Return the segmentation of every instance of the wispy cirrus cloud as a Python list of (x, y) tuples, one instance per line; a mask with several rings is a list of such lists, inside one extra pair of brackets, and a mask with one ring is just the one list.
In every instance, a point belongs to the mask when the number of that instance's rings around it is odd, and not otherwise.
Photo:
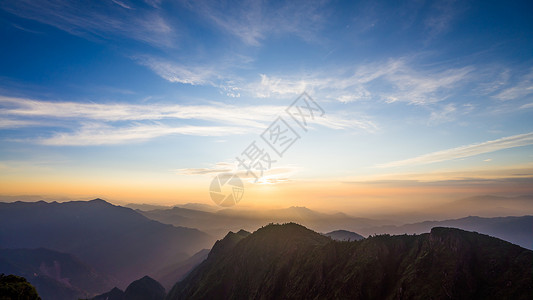
[(533, 102), (529, 102), (531, 103), (527, 103), (521, 106), (520, 105), (520, 109), (528, 109), (533, 107)]
[(140, 142), (163, 136), (179, 134), (180, 135), (209, 136), (223, 136), (229, 133), (236, 134), (246, 133), (247, 129), (236, 127), (210, 126), (170, 126), (159, 124), (154, 124), (150, 125), (144, 124), (138, 124), (130, 126), (116, 127), (100, 124), (84, 124), (81, 128), (71, 132), (67, 132), (57, 133), (50, 137), (37, 139), (38, 144), (53, 146), (88, 146), (111, 145)]
[[(186, 105), (152, 104), (147, 105), (131, 104), (60, 102), (42, 101), (22, 98), (4, 97), (0, 96), (0, 105), (4, 106), (0, 111), (0, 115), (12, 117), (66, 119), (101, 121), (107, 122), (124, 121), (154, 121), (175, 119), (188, 120), (200, 120), (256, 128), (263, 128), (276, 116), (285, 110), (286, 106), (264, 105), (229, 105), (218, 103), (214, 103), (210, 105)], [(374, 130), (378, 127), (371, 121), (363, 118), (345, 117), (331, 113), (326, 117), (318, 117), (313, 120), (309, 120), (310, 124), (315, 124), (334, 129), (343, 129), (356, 128)], [(19, 119), (20, 125), (24, 124)]]
[(130, 57), (139, 64), (148, 68), (160, 77), (169, 82), (185, 84), (196, 86), (211, 86), (219, 89), (221, 93), (233, 98), (237, 98), (241, 96), (242, 84), (244, 80), (234, 75), (233, 71), (237, 68), (241, 68), (252, 60), (250, 57), (232, 53), (231, 58), (223, 58), (210, 63), (197, 64), (190, 62), (186, 64), (179, 62), (175, 62), (164, 58), (147, 55), (140, 55)]
[(374, 99), (390, 102), (400, 101), (415, 104), (428, 104), (441, 101), (449, 97), (457, 86), (461, 86), (470, 78), (473, 67), (452, 68), (441, 70), (418, 70), (409, 65), (408, 59), (398, 58), (378, 63), (371, 63), (359, 65), (352, 69), (346, 68), (340, 71), (318, 72), (296, 76), (284, 77), (269, 76), (264, 74), (260, 74), (260, 80), (249, 84), (247, 89), (258, 97), (262, 98), (274, 96), (296, 95), (305, 90), (309, 90), (329, 95), (338, 101), (345, 102)]
[(26, 0), (18, 1), (2, 1), (0, 5), (3, 9), (20, 17), (30, 19), (53, 26), (68, 33), (86, 38), (98, 38), (121, 37), (139, 41), (159, 47), (169, 47), (174, 45), (174, 31), (160, 13), (158, 9), (152, 6), (136, 5), (125, 0), (121, 1), (111, 1), (83, 2), (63, 0), (38, 1)]
[[(219, 162), (210, 168), (186, 168), (177, 170), (177, 173), (183, 175), (206, 175), (211, 176), (230, 172), (236, 174), (241, 179), (250, 183), (263, 184), (276, 184), (290, 181), (290, 176), (294, 175), (300, 168), (293, 166), (283, 166), (270, 168), (262, 171), (258, 170), (254, 170), (253, 172), (248, 172), (245, 170), (239, 169), (238, 163)], [(261, 177), (259, 179), (255, 176)]]
[(42, 122), (29, 120), (25, 120), (13, 119), (3, 118), (1, 119), (0, 120), (0, 129), (15, 128), (23, 127), (36, 126), (43, 126)]
[(199, 65), (193, 66), (188, 66), (167, 61), (147, 56), (143, 56), (134, 58), (137, 62), (147, 67), (162, 78), (170, 82), (194, 85), (207, 85), (216, 86), (215, 79), (220, 76), (221, 73), (215, 71), (213, 66), (203, 66)]
[[(88, 145), (119, 144), (145, 140), (171, 134), (179, 134), (203, 136), (217, 136), (241, 134), (263, 130), (274, 120), (277, 115), (284, 112), (286, 106), (262, 105), (244, 105), (240, 106), (217, 103), (202, 105), (140, 104), (57, 102), (0, 96), (0, 115), (5, 121), (0, 124), (3, 128), (29, 126), (41, 126), (51, 121), (61, 128), (61, 120), (68, 122), (64, 126), (66, 130), (62, 132), (55, 131), (51, 137), (39, 138), (36, 142), (47, 145)], [(330, 112), (326, 117), (317, 117), (313, 120), (307, 120), (311, 124), (337, 130), (362, 130), (373, 133), (378, 128), (372, 121), (362, 117), (344, 116)], [(185, 124), (178, 126), (174, 125), (176, 121)], [(200, 120), (203, 124), (197, 124)]]
[(474, 81), (477, 75), (473, 66), (467, 66), (456, 68), (450, 68), (440, 67), (431, 69), (416, 67), (411, 59), (402, 57), (389, 59), (384, 61), (360, 64), (350, 67), (332, 69), (282, 75), (258, 73), (256, 79), (242, 78), (236, 78), (230, 71), (236, 66), (207, 65), (197, 64), (185, 65), (152, 57), (145, 56), (133, 58), (139, 63), (146, 66), (162, 78), (170, 82), (194, 85), (212, 86), (220, 89), (222, 93), (232, 97), (249, 96), (257, 98), (288, 98), (296, 96), (305, 91), (311, 91), (321, 97), (345, 103), (364, 100), (371, 100), (389, 103), (398, 102), (421, 105), (427, 105), (434, 104), (447, 99), (456, 94), (458, 89)]
[(292, 1), (281, 3), (274, 5), (268, 2), (252, 0), (243, 2), (237, 5), (219, 1), (186, 1), (186, 6), (214, 24), (222, 31), (238, 38), (245, 44), (253, 46), (259, 46), (264, 39), (271, 35), (282, 34), (291, 34), (299, 37), (307, 41), (318, 40), (315, 36), (325, 21), (327, 12), (326, 5), (323, 1)]
[(406, 166), (423, 164), (427, 164), (463, 158), (510, 148), (533, 145), (533, 132), (530, 133), (515, 135), (485, 142), (458, 147), (435, 152), (408, 159), (396, 161), (378, 165), (378, 167), (383, 168)]
[(424, 24), (429, 34), (429, 38), (434, 38), (438, 35), (442, 34), (450, 30), (457, 16), (465, 12), (466, 8), (464, 3), (459, 2), (451, 0), (452, 1), (441, 1), (432, 3), (430, 10), (430, 12), (424, 21)]
[(236, 164), (232, 163), (222, 162), (218, 162), (220, 163), (216, 163), (214, 167), (208, 168), (187, 168), (175, 170), (178, 174), (187, 175), (202, 175), (217, 174), (221, 173), (232, 172), (236, 170)]
[(526, 74), (517, 82), (512, 86), (501, 89), (494, 97), (499, 100), (511, 100), (521, 98), (533, 94), (533, 69)]

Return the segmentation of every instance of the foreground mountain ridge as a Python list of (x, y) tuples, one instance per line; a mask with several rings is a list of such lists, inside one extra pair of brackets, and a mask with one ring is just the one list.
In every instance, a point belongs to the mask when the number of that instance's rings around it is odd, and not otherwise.
[(396, 299), (529, 299), (533, 293), (532, 270), (533, 252), (507, 242), (486, 235), (450, 228), (436, 227), (426, 234), (394, 236), (386, 235), (373, 236), (356, 242), (338, 242), (294, 223), (281, 225), (269, 225), (261, 228), (252, 234), (231, 234), (217, 243), (207, 259), (194, 270), (182, 281), (177, 283), (168, 294), (167, 299)]

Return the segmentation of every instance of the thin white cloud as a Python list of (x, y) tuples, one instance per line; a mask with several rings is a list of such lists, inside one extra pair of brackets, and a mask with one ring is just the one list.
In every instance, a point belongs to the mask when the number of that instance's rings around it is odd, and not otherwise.
[(183, 175), (202, 175), (217, 174), (222, 173), (233, 172), (237, 170), (236, 165), (237, 164), (224, 162), (220, 162), (216, 164), (215, 165), (215, 166), (211, 168), (191, 168), (179, 169), (178, 168), (177, 173)]
[(454, 104), (448, 104), (441, 109), (443, 110), (437, 111), (433, 111), (430, 116), (430, 123), (440, 123), (451, 120), (453, 119), (452, 115), (456, 110), (456, 108)]
[(297, 76), (283, 77), (269, 76), (265, 74), (260, 74), (260, 80), (249, 84), (246, 89), (255, 96), (261, 98), (276, 96), (294, 96), (305, 90), (321, 94), (345, 103), (353, 101), (375, 99), (385, 101), (389, 103), (398, 101), (416, 104), (428, 104), (441, 101), (449, 97), (454, 92), (454, 88), (463, 84), (468, 80), (473, 67), (455, 68), (444, 70), (417, 70), (409, 66), (407, 59), (399, 59), (392, 59), (385, 62), (360, 65), (353, 69), (348, 69), (333, 71), (325, 71), (313, 74), (302, 74)]
[(300, 169), (292, 166), (281, 166), (279, 167), (274, 167), (264, 171), (262, 173), (256, 170), (254, 174), (245, 170), (241, 170), (236, 173), (240, 178), (254, 184), (275, 184), (282, 183), (290, 181), (290, 177), (296, 173)]
[(20, 17), (30, 19), (56, 27), (71, 34), (87, 38), (106, 38), (119, 36), (139, 41), (160, 47), (168, 47), (173, 46), (173, 30), (161, 15), (157, 8), (135, 7), (126, 1), (95, 1), (85, 2), (61, 0), (36, 1), (30, 0), (19, 0), (17, 1), (4, 1), (0, 4), (2, 8)]
[[(241, 134), (252, 132), (260, 133), (281, 114), (285, 113), (286, 106), (262, 105), (229, 105), (218, 103), (207, 105), (132, 104), (111, 104), (40, 101), (31, 99), (7, 97), (0, 96), (0, 127), (42, 126), (53, 122), (58, 127), (64, 126), (70, 130), (64, 132), (54, 133), (52, 137), (38, 139), (39, 143), (47, 145), (90, 145), (119, 144), (145, 140), (169, 134), (179, 134), (205, 136), (219, 136)], [(370, 120), (348, 116), (342, 116), (332, 112), (323, 117), (317, 117), (313, 120), (307, 120), (309, 124), (323, 126), (327, 128), (339, 130), (349, 130), (358, 129), (370, 132), (375, 132), (379, 128)], [(168, 121), (178, 121), (186, 124), (178, 126)], [(198, 121), (206, 122), (199, 126)], [(191, 121), (195, 125), (190, 127)], [(74, 128), (73, 132), (69, 131)]]
[(437, 1), (432, 3), (427, 18), (423, 21), (429, 34), (429, 38), (434, 38), (438, 35), (442, 34), (448, 31), (452, 26), (454, 19), (463, 12), (466, 10), (463, 3), (451, 0), (452, 1)]
[[(37, 117), (58, 119), (62, 118), (109, 122), (120, 121), (168, 120), (172, 119), (189, 120), (193, 119), (242, 126), (250, 128), (263, 128), (274, 120), (276, 116), (284, 112), (286, 106), (260, 105), (227, 105), (223, 104), (201, 105), (163, 105), (151, 104), (147, 105), (131, 104), (110, 104), (42, 101), (22, 98), (4, 97), (0, 95), (0, 102), (5, 108), (0, 109), (0, 116), (19, 117), (24, 117), (28, 118)], [(334, 129), (343, 129), (358, 128), (370, 131), (376, 130), (377, 126), (371, 121), (362, 118), (344, 117), (329, 112), (326, 117), (318, 117), (313, 120), (309, 120), (310, 124), (315, 124)]]
[(500, 100), (511, 100), (524, 97), (533, 94), (533, 70), (532, 70), (527, 74), (519, 81), (514, 85), (510, 87), (504, 89), (499, 92), (493, 97)]
[(481, 143), (468, 145), (450, 149), (435, 152), (408, 159), (396, 161), (378, 165), (378, 167), (382, 168), (406, 166), (414, 165), (427, 164), (451, 160), (468, 157), (510, 148), (531, 145), (533, 144), (533, 132), (516, 135), (502, 138)]
[(192, 168), (178, 169), (177, 173), (181, 175), (187, 175), (194, 176), (198, 175), (209, 176), (215, 176), (224, 173), (233, 173), (241, 179), (250, 183), (259, 184), (276, 184), (290, 181), (289, 177), (293, 175), (300, 169), (294, 166), (280, 166), (261, 171), (262, 170), (250, 170), (253, 172), (249, 172), (239, 167), (237, 162), (233, 163), (221, 162), (210, 168)]
[(135, 60), (139, 63), (149, 68), (158, 75), (164, 79), (170, 82), (197, 85), (215, 85), (214, 81), (218, 75), (212, 67), (194, 66), (186, 66), (150, 57), (136, 57)]
[(448, 103), (431, 112), (428, 124), (433, 125), (448, 122), (454, 121), (459, 114), (464, 114), (468, 113), (473, 110), (474, 106), (470, 104), (466, 104), (462, 105), (459, 110), (456, 104), (452, 103)]
[(84, 146), (113, 145), (144, 141), (163, 136), (177, 134), (184, 135), (207, 136), (223, 136), (229, 133), (234, 134), (242, 134), (246, 132), (244, 128), (232, 127), (210, 126), (186, 126), (174, 127), (156, 124), (154, 125), (145, 125), (141, 124), (132, 126), (118, 128), (99, 124), (89, 124), (82, 127), (82, 128), (72, 133), (58, 133), (48, 138), (39, 139), (38, 143), (45, 145), (58, 146)]
[(239, 3), (239, 5), (229, 4), (219, 1), (191, 1), (187, 3), (187, 6), (214, 24), (222, 31), (236, 37), (246, 44), (253, 46), (259, 46), (263, 40), (267, 38), (271, 35), (284, 34), (291, 34), (299, 37), (307, 41), (312, 41), (317, 40), (316, 35), (319, 30), (326, 19), (325, 15), (327, 11), (323, 1), (290, 1), (273, 5), (268, 2), (251, 0)]
[(118, 5), (126, 9), (132, 9), (132, 7), (128, 5), (121, 1), (115, 0), (113, 0), (111, 1)]
[(0, 121), (0, 129), (17, 128), (21, 127), (38, 126), (42, 126), (43, 124), (44, 123), (30, 120), (23, 120), (13, 119), (1, 118)]
[(520, 105), (520, 109), (528, 109), (533, 107), (533, 102), (529, 102), (531, 103), (527, 103), (521, 106)]
[(294, 97), (305, 91), (314, 93), (322, 97), (339, 101), (345, 103), (362, 100), (378, 100), (390, 103), (399, 101), (414, 104), (432, 104), (447, 99), (456, 92), (456, 88), (466, 84), (472, 77), (474, 68), (469, 66), (460, 68), (425, 70), (414, 68), (409, 59), (405, 58), (390, 59), (386, 61), (363, 64), (349, 68), (340, 68), (333, 70), (321, 70), (309, 73), (303, 73), (281, 76), (258, 73), (257, 79), (252, 81), (234, 77), (229, 70), (236, 66), (224, 66), (220, 64), (200, 65), (185, 65), (149, 56), (133, 57), (139, 63), (149, 68), (162, 78), (170, 82), (195, 85), (206, 85), (215, 87), (220, 89), (221, 93), (231, 97), (251, 96), (257, 98), (283, 97), (287, 98)]

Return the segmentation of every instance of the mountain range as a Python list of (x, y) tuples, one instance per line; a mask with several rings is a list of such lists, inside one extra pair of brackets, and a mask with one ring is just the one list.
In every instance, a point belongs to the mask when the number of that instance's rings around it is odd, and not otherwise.
[(372, 234), (420, 234), (428, 231), (434, 227), (452, 227), (470, 231), (474, 231), (494, 236), (529, 249), (533, 249), (533, 216), (509, 217), (500, 217), (486, 218), (471, 216), (466, 218), (438, 221), (428, 221), (397, 226), (380, 226), (360, 229), (360, 233), (367, 235)]
[[(533, 246), (533, 216), (507, 217), (475, 217), (404, 224), (392, 221), (353, 217), (343, 213), (322, 213), (303, 207), (257, 211), (236, 209), (214, 209), (210, 206), (195, 204), (170, 207), (138, 205), (136, 210), (111, 204), (100, 199), (90, 201), (50, 202), (24, 202), (0, 203), (0, 273), (24, 276), (37, 290), (43, 300), (63, 300), (104, 296), (110, 299), (128, 299), (125, 295), (130, 285), (141, 287), (135, 294), (142, 294), (145, 287), (160, 298), (164, 291), (170, 291), (167, 299), (218, 297), (256, 298), (275, 297), (308, 297), (307, 291), (293, 285), (301, 285), (314, 290), (319, 297), (367, 299), (371, 298), (398, 299), (415, 297), (413, 285), (423, 291), (421, 295), (445, 298), (451, 295), (457, 298), (486, 297), (481, 288), (491, 289), (489, 283), (505, 292), (502, 297), (521, 297), (521, 291), (526, 288), (519, 276), (529, 276), (517, 263), (527, 264), (523, 257), (530, 257)], [(370, 262), (375, 265), (375, 272), (370, 283), (357, 272), (371, 272)], [(420, 282), (419, 273), (435, 280), (429, 287)], [(245, 285), (232, 286), (227, 277), (242, 280)], [(383, 294), (376, 295), (369, 288), (384, 285)], [(355, 287), (356, 291), (341, 288), (346, 281)], [(482, 234), (494, 236), (523, 247), (519, 247)], [(501, 285), (506, 279), (511, 289), (502, 289)], [(434, 239), (444, 239), (445, 244), (434, 244)], [(355, 278), (364, 281), (363, 285), (349, 281)], [(526, 197), (514, 199), (523, 204), (528, 201)], [(443, 227), (453, 227), (476, 232), (480, 234)], [(445, 273), (455, 280), (438, 277)], [(269, 223), (289, 223), (284, 225), (263, 225)], [(235, 292), (246, 287), (248, 293)], [(427, 269), (431, 265), (442, 272)], [(320, 275), (304, 276), (318, 271)], [(279, 282), (290, 279), (286, 286)], [(513, 277), (508, 271), (519, 272)], [(486, 201), (482, 197), (471, 201)], [(355, 267), (351, 274), (347, 266)], [(443, 290), (437, 290), (437, 280)], [(335, 284), (330, 289), (322, 285)], [(494, 274), (494, 282), (487, 272)], [(504, 200), (495, 198), (493, 203)], [(341, 280), (335, 272), (343, 275)]]
[(360, 228), (400, 223), (384, 220), (376, 220), (365, 218), (352, 217), (343, 213), (338, 213), (330, 214), (319, 212), (303, 207), (293, 207), (295, 206), (284, 209), (258, 210), (248, 210), (226, 209), (215, 211), (207, 211), (196, 209), (179, 207), (175, 207), (168, 209), (160, 209), (145, 211), (138, 210), (138, 212), (149, 218), (160, 222), (177, 226), (182, 226), (196, 228), (217, 237), (222, 237), (229, 231), (237, 231), (241, 229), (251, 231), (255, 230), (265, 224), (274, 223), (296, 222), (314, 229), (321, 232), (327, 232), (340, 229), (344, 229), (356, 231)]
[(154, 273), (172, 264), (184, 260), (202, 249), (210, 248), (214, 241), (211, 236), (196, 229), (177, 227), (151, 220), (131, 209), (113, 205), (99, 198), (91, 201), (73, 201), (64, 203), (28, 202), (0, 203), (0, 248), (45, 248), (71, 254), (99, 272), (108, 276), (114, 285), (124, 287), (132, 281), (145, 275)]
[[(226, 232), (242, 230), (253, 231), (265, 224), (272, 223), (278, 223), (295, 222), (319, 232), (329, 232), (337, 230), (344, 230), (357, 233), (362, 236), (367, 236), (373, 234), (418, 234), (427, 232), (434, 227), (452, 227), (486, 234), (497, 237), (529, 249), (533, 249), (533, 216), (519, 216), (485, 218), (472, 216), (463, 218), (437, 221), (427, 221), (407, 224), (385, 220), (376, 220), (365, 218), (353, 217), (343, 213), (328, 214), (314, 211), (304, 207), (292, 207), (285, 209), (281, 209), (261, 211), (239, 210), (226, 209), (214, 212), (175, 207), (173, 208), (152, 210), (148, 211), (137, 211), (145, 216), (163, 223), (179, 226), (193, 227), (209, 233), (218, 238), (223, 237)], [(526, 196), (515, 199), (521, 203), (530, 199)], [(474, 201), (484, 201), (485, 197), (477, 197)], [(503, 201), (504, 197), (495, 197), (496, 201)]]
[(436, 227), (426, 234), (393, 236), (387, 235), (373, 236), (360, 241), (340, 242), (293, 223), (280, 225), (272, 224), (261, 228), (252, 234), (243, 231), (231, 233), (215, 244), (208, 257), (183, 280), (177, 283), (168, 294), (167, 300), (182, 299), (529, 299), (533, 293), (532, 251), (486, 235), (450, 228)]

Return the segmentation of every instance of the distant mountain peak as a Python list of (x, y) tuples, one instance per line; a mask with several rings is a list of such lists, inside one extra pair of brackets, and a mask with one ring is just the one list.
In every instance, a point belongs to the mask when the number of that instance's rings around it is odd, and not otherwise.
[(354, 232), (349, 231), (345, 230), (336, 230), (325, 234), (324, 235), (329, 237), (333, 239), (333, 240), (342, 241), (355, 241), (360, 240), (364, 238), (363, 236)]
[(99, 198), (96, 198), (87, 202), (92, 203), (97, 203), (101, 204), (112, 205), (112, 204), (108, 202), (103, 199)]
[(149, 276), (145, 276), (140, 279), (133, 282), (127, 287), (124, 293), (124, 299), (130, 300), (137, 299), (163, 300), (165, 296), (165, 290), (163, 286), (158, 282)]

